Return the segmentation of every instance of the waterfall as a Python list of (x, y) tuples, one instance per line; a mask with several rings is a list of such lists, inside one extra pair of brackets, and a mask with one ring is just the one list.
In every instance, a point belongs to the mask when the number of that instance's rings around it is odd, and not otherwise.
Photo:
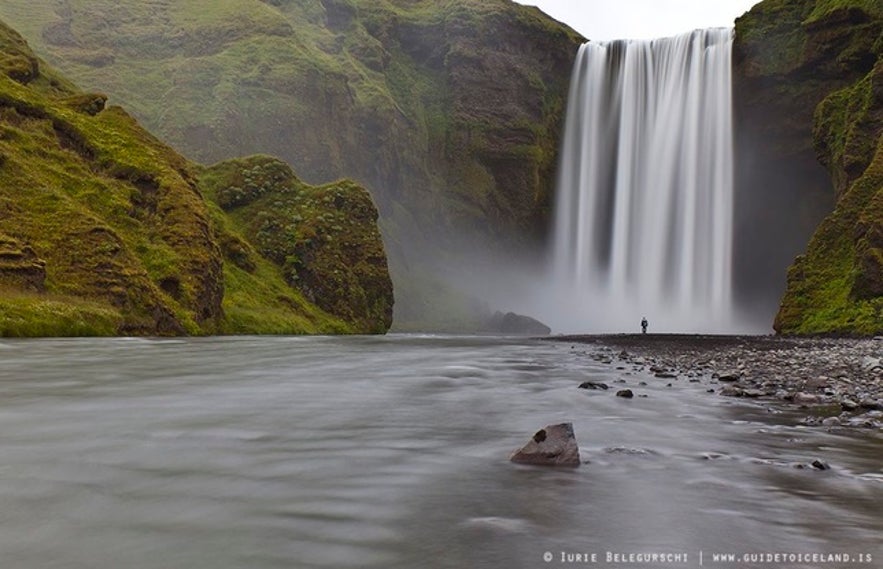
[(579, 50), (572, 76), (557, 188), (552, 270), (560, 313), (556, 319), (567, 329), (611, 332), (637, 329), (642, 316), (649, 318), (651, 331), (729, 331), (732, 320), (731, 291), (733, 176), (731, 64), (732, 30), (728, 29), (709, 29), (653, 41), (619, 41), (583, 44)]

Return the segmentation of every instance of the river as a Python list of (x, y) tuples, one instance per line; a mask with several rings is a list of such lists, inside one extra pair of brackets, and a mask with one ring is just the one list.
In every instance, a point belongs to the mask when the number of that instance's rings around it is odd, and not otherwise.
[[(451, 568), (531, 568), (577, 566), (753, 566), (721, 561), (717, 554), (841, 555), (825, 567), (883, 566), (883, 437), (878, 433), (798, 427), (788, 414), (706, 393), (704, 385), (683, 383), (667, 388), (664, 381), (593, 362), (589, 346), (534, 340), (393, 335), (385, 337), (285, 337), (275, 338), (6, 340), (0, 347), (0, 564), (4, 569)], [(576, 470), (515, 466), (507, 456), (544, 425), (572, 420), (585, 464)], [(576, 389), (586, 379), (634, 388), (639, 397), (627, 401), (608, 392)], [(814, 567), (820, 563), (785, 556), (762, 567)], [(794, 467), (817, 459), (832, 465), (828, 471)], [(641, 564), (644, 555), (669, 554), (668, 563)]]

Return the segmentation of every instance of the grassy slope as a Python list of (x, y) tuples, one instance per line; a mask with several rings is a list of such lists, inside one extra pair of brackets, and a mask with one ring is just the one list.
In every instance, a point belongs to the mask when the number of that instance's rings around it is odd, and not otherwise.
[[(550, 209), (557, 146), (571, 62), (581, 37), (531, 8), (505, 0), (280, 0), (269, 2), (254, 0), (163, 2), (69, 0), (65, 2), (10, 0), (0, 3), (0, 13), (21, 28), (44, 56), (79, 82), (104, 90), (173, 146), (205, 164), (254, 152), (280, 156), (310, 183), (326, 183), (347, 175), (371, 190), (381, 212), (385, 238), (392, 251), (398, 289), (405, 291), (401, 314), (420, 316), (438, 297), (412, 282), (425, 260), (448, 254), (462, 236), (482, 238), (481, 245), (523, 247), (541, 242)], [(430, 312), (446, 312), (448, 307), (431, 307)]]
[[(119, 107), (104, 108), (104, 96), (84, 94), (41, 64), (15, 32), (0, 23), (0, 123), (0, 335), (23, 336), (212, 333), (326, 333), (362, 330), (326, 313), (286, 283), (281, 270), (255, 252), (237, 233), (234, 222), (202, 197), (195, 167), (145, 131)], [(238, 254), (252, 258), (247, 272), (231, 260)]]
[[(119, 332), (146, 333), (196, 332), (201, 325), (210, 326), (220, 315), (217, 292), (218, 282), (210, 279), (221, 262), (210, 238), (204, 205), (184, 176), (184, 162), (145, 133), (118, 107), (94, 114), (103, 104), (103, 97), (78, 94), (51, 74), (43, 74), (37, 61), (11, 29), (0, 27), (3, 66), (8, 73), (0, 78), (0, 152), (3, 156), (0, 183), (4, 208), (1, 232), (30, 248), (46, 263), (45, 289), (62, 297), (78, 297), (109, 304), (93, 331), (86, 322), (83, 333), (107, 332), (109, 317)], [(16, 71), (16, 62), (29, 61), (30, 73)], [(18, 294), (14, 300), (19, 309), (28, 299)], [(22, 322), (16, 324), (14, 333), (25, 333)], [(159, 282), (168, 282), (169, 291), (160, 290)], [(160, 209), (165, 216), (161, 223), (155, 215)], [(46, 304), (42, 298), (34, 306)], [(71, 303), (84, 308), (84, 302)]]

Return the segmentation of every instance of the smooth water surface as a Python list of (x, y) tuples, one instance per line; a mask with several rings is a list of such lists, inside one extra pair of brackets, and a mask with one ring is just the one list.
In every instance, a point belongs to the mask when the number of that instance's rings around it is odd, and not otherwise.
[[(537, 341), (484, 338), (394, 336), (373, 338), (248, 338), (176, 340), (40, 340), (4, 342), (0, 347), (0, 556), (3, 569), (334, 568), (525, 568), (562, 566), (561, 554), (597, 553), (602, 566), (606, 552), (688, 554), (687, 568), (710, 563), (712, 553), (778, 552), (872, 554), (883, 564), (883, 439), (874, 433), (838, 433), (784, 426), (791, 420), (706, 393), (703, 385), (646, 377), (592, 362), (586, 346)], [(510, 464), (507, 456), (542, 426), (572, 420), (586, 465), (578, 469), (556, 470)], [(631, 400), (576, 388), (588, 378), (634, 389), (639, 396)], [(793, 467), (816, 458), (832, 464), (828, 472)]]

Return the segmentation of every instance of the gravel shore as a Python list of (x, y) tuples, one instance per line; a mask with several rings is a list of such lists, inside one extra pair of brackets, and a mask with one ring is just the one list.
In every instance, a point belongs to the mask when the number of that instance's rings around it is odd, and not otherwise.
[(806, 410), (805, 424), (838, 427), (883, 429), (883, 338), (864, 339), (790, 338), (767, 336), (716, 336), (647, 334), (643, 335), (570, 336), (554, 337), (556, 341), (595, 345), (600, 348), (593, 356), (594, 360), (611, 366), (647, 372), (664, 381), (682, 380), (709, 384), (709, 392), (717, 396), (765, 399)]

